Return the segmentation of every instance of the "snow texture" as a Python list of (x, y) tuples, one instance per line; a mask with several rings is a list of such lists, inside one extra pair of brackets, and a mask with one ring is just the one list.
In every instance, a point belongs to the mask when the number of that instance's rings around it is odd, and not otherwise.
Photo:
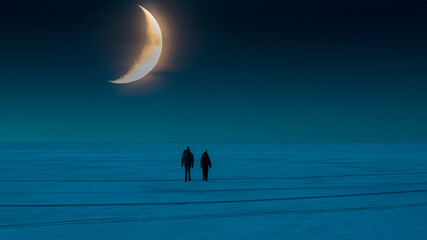
[[(427, 239), (427, 144), (267, 144), (188, 144), (196, 158), (191, 182), (184, 182), (184, 170), (181, 166), (181, 154), (187, 144), (118, 144), (72, 143), (56, 144), (2, 143), (0, 147), (0, 240), (39, 239), (274, 239)], [(207, 148), (212, 161), (208, 182), (201, 182), (200, 155)]]

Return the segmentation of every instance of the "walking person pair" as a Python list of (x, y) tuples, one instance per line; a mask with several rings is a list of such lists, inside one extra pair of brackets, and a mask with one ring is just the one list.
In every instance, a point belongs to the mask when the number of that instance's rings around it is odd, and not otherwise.
[[(190, 181), (191, 181), (191, 168), (194, 168), (194, 157), (190, 150), (190, 147), (186, 147), (188, 148), (183, 152), (181, 162), (181, 167), (185, 166), (185, 182)], [(208, 181), (208, 171), (210, 167), (211, 169), (211, 163), (210, 158), (207, 152), (207, 150), (205, 150), (201, 158), (201, 166), (203, 173), (203, 181)], [(188, 174), (188, 179), (187, 177)]]

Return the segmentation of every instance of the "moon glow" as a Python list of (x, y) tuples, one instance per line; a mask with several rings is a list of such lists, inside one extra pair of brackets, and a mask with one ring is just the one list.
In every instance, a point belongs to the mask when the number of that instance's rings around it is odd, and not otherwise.
[(141, 53), (137, 59), (134, 64), (125, 75), (118, 79), (110, 82), (118, 84), (130, 83), (141, 79), (147, 75), (156, 65), (160, 57), (162, 49), (162, 35), (160, 27), (155, 18), (146, 9), (139, 5), (138, 5), (144, 13), (146, 21), (146, 41)]

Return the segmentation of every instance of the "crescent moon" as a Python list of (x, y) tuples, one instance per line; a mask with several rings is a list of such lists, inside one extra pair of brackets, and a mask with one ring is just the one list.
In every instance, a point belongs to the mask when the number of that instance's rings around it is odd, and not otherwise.
[(144, 13), (146, 21), (146, 41), (141, 53), (137, 59), (134, 64), (125, 75), (118, 79), (110, 82), (118, 84), (122, 84), (129, 83), (139, 80), (146, 76), (156, 65), (160, 57), (162, 49), (162, 35), (160, 27), (158, 23), (154, 17), (146, 9), (139, 5), (138, 5)]

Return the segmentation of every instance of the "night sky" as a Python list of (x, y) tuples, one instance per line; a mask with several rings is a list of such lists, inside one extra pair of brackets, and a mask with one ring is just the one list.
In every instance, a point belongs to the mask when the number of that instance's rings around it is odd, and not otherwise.
[[(346, 1), (268, 0), (259, 1), (207, 0), (188, 0), (52, 1), (1, 1), (0, 6), (1, 33), (0, 44), (0, 141), (85, 142), (398, 142), (427, 141), (427, 1), (350, 0)], [(164, 49), (158, 66), (145, 82), (119, 86), (108, 82), (124, 75), (140, 53), (144, 35), (140, 9), (137, 4), (144, 6), (158, 20), (164, 36)]]

